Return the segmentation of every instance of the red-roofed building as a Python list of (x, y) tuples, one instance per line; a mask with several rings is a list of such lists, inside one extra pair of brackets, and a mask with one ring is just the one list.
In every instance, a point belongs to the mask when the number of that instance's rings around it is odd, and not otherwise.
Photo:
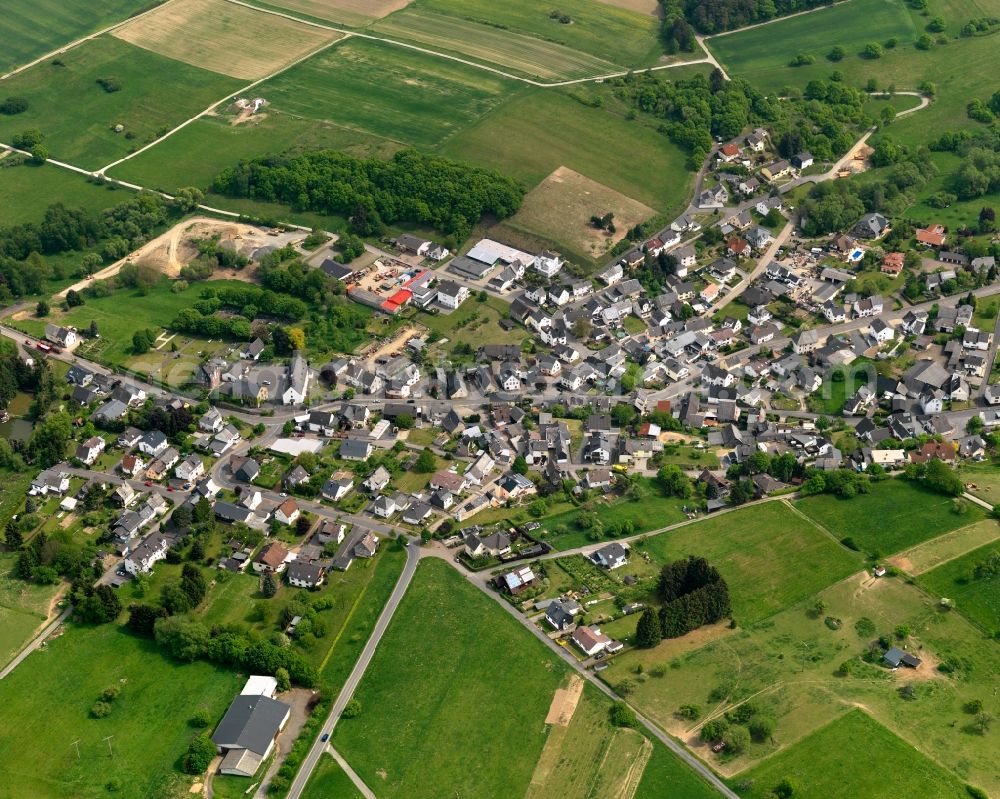
[(881, 272), (889, 275), (896, 276), (900, 274), (904, 266), (904, 257), (903, 253), (895, 252), (885, 254), (881, 267)]
[(944, 226), (940, 224), (933, 224), (924, 229), (917, 229), (915, 233), (915, 237), (918, 243), (928, 247), (940, 247), (946, 242), (946, 235)]
[(727, 240), (727, 250), (728, 254), (739, 257), (742, 257), (750, 254), (750, 246), (747, 241), (738, 237)]
[(728, 143), (719, 148), (719, 156), (723, 161), (728, 162), (733, 160), (738, 157), (740, 153), (740, 149), (738, 145), (734, 143)]

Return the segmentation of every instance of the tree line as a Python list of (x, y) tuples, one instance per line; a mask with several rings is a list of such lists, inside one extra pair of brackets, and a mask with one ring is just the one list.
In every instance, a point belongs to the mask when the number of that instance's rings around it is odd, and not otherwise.
[(381, 235), (388, 224), (409, 223), (429, 226), (460, 239), (465, 238), (479, 219), (486, 214), (504, 218), (516, 213), (525, 191), (520, 184), (496, 171), (475, 167), (438, 156), (427, 155), (411, 150), (400, 151), (389, 160), (355, 157), (345, 153), (327, 150), (304, 153), (296, 156), (272, 156), (245, 161), (222, 172), (213, 183), (213, 191), (232, 197), (244, 197), (293, 206), (296, 210), (348, 216), (353, 232), (365, 236)]
[(826, 5), (832, 4), (833, 0), (770, 0), (766, 3), (755, 0), (661, 0), (666, 17), (672, 17), (679, 14), (701, 33), (708, 34), (734, 29)]

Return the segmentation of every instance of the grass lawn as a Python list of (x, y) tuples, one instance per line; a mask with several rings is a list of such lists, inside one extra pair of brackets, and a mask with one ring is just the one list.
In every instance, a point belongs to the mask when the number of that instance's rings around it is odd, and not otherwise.
[(474, 68), (421, 53), (370, 41), (349, 41), (337, 45), (301, 63), (262, 85), (256, 92), (266, 97), (278, 110), (317, 121), (328, 121), (378, 137), (418, 147), (434, 147), (488, 113), (516, 85), (510, 81)]
[[(596, 513), (606, 532), (622, 522), (632, 521), (637, 533), (665, 527), (683, 520), (687, 517), (681, 508), (686, 502), (672, 497), (664, 497), (650, 479), (642, 478), (647, 492), (640, 501), (625, 499), (612, 495), (603, 495), (586, 506)], [(592, 543), (587, 536), (588, 531), (578, 528), (576, 521), (586, 511), (582, 507), (548, 516), (542, 522), (542, 530), (547, 533), (546, 539), (557, 549), (570, 549)]]
[(526, 34), (563, 45), (575, 51), (589, 54), (626, 67), (650, 66), (664, 53), (658, 39), (658, 21), (653, 15), (641, 14), (607, 3), (596, 3), (589, 0), (567, 0), (558, 4), (559, 11), (571, 17), (571, 24), (563, 24), (549, 16), (552, 7), (530, 0), (506, 0), (502, 4), (490, 0), (419, 0), (419, 9), (474, 21), (489, 26)]
[(970, 493), (992, 504), (1000, 504), (1000, 464), (989, 461), (978, 463), (966, 463), (961, 466), (959, 473)]
[[(692, 178), (686, 170), (684, 153), (664, 136), (638, 119), (630, 121), (606, 108), (592, 108), (560, 90), (531, 89), (518, 92), (510, 101), (478, 119), (474, 125), (450, 139), (442, 149), (443, 154), (496, 168), (519, 179), (527, 186), (535, 186), (560, 166), (565, 166), (607, 187), (663, 213), (678, 210), (687, 202)], [(651, 174), (672, 176), (670, 180), (649, 180)]]
[(98, 185), (88, 181), (85, 177), (51, 165), (37, 166), (30, 163), (14, 167), (0, 168), (0, 205), (3, 209), (3, 221), (5, 225), (41, 221), (46, 210), (50, 205), (58, 202), (70, 209), (84, 208), (90, 210), (99, 211), (126, 201), (133, 196), (133, 192), (109, 185)]
[(373, 26), (373, 30), (394, 40), (413, 41), (436, 51), (456, 54), (462, 57), (500, 67), (505, 71), (523, 74), (549, 81), (560, 79), (600, 75), (620, 71), (620, 67), (606, 60), (589, 55), (582, 51), (528, 35), (487, 25), (465, 18), (415, 8), (405, 10), (393, 15)]
[[(0, 756), (5, 764), (3, 795), (12, 799), (40, 797), (86, 799), (108, 796), (107, 784), (116, 784), (120, 796), (166, 797), (185, 792), (192, 779), (181, 775), (175, 767), (194, 731), (187, 722), (199, 708), (206, 708), (214, 719), (219, 719), (245, 678), (236, 673), (201, 662), (183, 665), (163, 658), (152, 641), (135, 638), (115, 624), (85, 628), (69, 626), (62, 636), (31, 656), (0, 684), (3, 723), (0, 727)], [(91, 719), (89, 710), (104, 688), (119, 685), (122, 693), (114, 703), (112, 713), (103, 719)], [(108, 755), (108, 735), (115, 758)], [(78, 741), (80, 759), (73, 744)]]
[(302, 794), (302, 799), (356, 799), (361, 799), (362, 796), (346, 773), (330, 755), (324, 753), (317, 764)]
[(807, 402), (811, 411), (834, 416), (841, 415), (846, 399), (854, 394), (860, 387), (869, 383), (875, 376), (874, 362), (864, 358), (859, 358), (848, 366), (830, 369), (825, 375), (819, 391), (809, 396)]
[(0, 17), (0, 41), (4, 42), (0, 55), (0, 73), (28, 62), (88, 34), (124, 19), (150, 6), (149, 0), (94, 0), (84, 3), (68, 3), (63, 0), (5, 0)]
[[(980, 209), (984, 206), (994, 206), (1000, 202), (1000, 197), (996, 193), (968, 200), (956, 200), (946, 208), (935, 208), (928, 201), (932, 196), (941, 192), (954, 193), (952, 185), (953, 176), (961, 168), (962, 160), (957, 154), (946, 152), (932, 152), (929, 157), (938, 170), (917, 195), (916, 202), (904, 211), (907, 219), (934, 221), (944, 225), (952, 231), (967, 225), (974, 229), (977, 223)], [(990, 301), (983, 299), (982, 304), (991, 305)]]
[(42, 586), (16, 578), (11, 574), (17, 555), (13, 552), (0, 553), (0, 664), (6, 665), (20, 650), (42, 623), (46, 620), (50, 603), (60, 589), (60, 585)]
[[(123, 364), (132, 357), (132, 336), (138, 329), (163, 328), (170, 323), (179, 312), (201, 297), (202, 288), (209, 286), (243, 286), (247, 284), (236, 281), (209, 281), (192, 283), (186, 290), (176, 293), (171, 291), (172, 281), (164, 278), (145, 295), (136, 290), (123, 289), (101, 298), (86, 298), (85, 304), (72, 308), (66, 312), (55, 310), (44, 321), (32, 318), (18, 321), (15, 325), (32, 335), (42, 335), (47, 321), (73, 326), (85, 331), (95, 319), (102, 337), (97, 343), (99, 350), (92, 353), (89, 349), (92, 345), (85, 343), (87, 355), (108, 363)], [(123, 315), (120, 310), (126, 301), (129, 309), (128, 315)]]
[(527, 336), (525, 330), (517, 324), (509, 330), (505, 330), (498, 324), (509, 310), (509, 304), (495, 297), (489, 297), (484, 303), (473, 297), (456, 310), (449, 313), (418, 313), (414, 320), (427, 327), (430, 332), (438, 333), (446, 342), (438, 342), (432, 347), (442, 350), (450, 356), (459, 345), (471, 346), (473, 352), (484, 344), (520, 344)]
[(328, 123), (320, 123), (269, 109), (265, 115), (234, 126), (226, 116), (210, 116), (198, 120), (154, 148), (110, 171), (108, 175), (150, 188), (171, 192), (182, 186), (195, 186), (207, 190), (222, 170), (243, 160), (270, 154), (293, 153), (315, 149), (336, 149), (361, 157), (378, 154), (386, 156), (396, 149), (396, 145), (381, 141), (365, 133)]
[[(0, 116), (0, 141), (10, 142), (12, 136), (25, 129), (36, 127), (42, 132), (52, 157), (90, 169), (96, 169), (136, 149), (236, 90), (241, 82), (166, 58), (106, 35), (60, 55), (61, 67), (49, 62), (40, 64), (4, 82), (4, 93), (28, 98), (30, 108), (17, 116)], [(108, 92), (96, 81), (115, 77), (121, 84), (120, 91)], [(113, 128), (121, 123), (125, 133), (116, 133)], [(172, 77), (169, 81), (161, 80), (166, 73)]]
[(355, 695), (363, 709), (357, 718), (340, 722), (334, 736), (336, 747), (383, 799), (458, 796), (523, 796), (546, 738), (545, 716), (554, 692), (567, 673), (568, 668), (531, 638), (516, 621), (444, 563), (432, 558), (422, 562)]
[(347, 608), (338, 610), (340, 622), (334, 626), (329, 644), (320, 668), (321, 684), (333, 690), (338, 690), (351, 671), (397, 581), (405, 562), (405, 552), (392, 543), (387, 542), (382, 545), (382, 554), (374, 561), (355, 561), (348, 574), (356, 569), (374, 571), (369, 575), (364, 589), (354, 597)]
[(657, 563), (665, 563), (691, 555), (701, 556), (717, 567), (728, 583), (735, 618), (740, 625), (752, 624), (792, 605), (859, 569), (859, 559), (789, 508), (784, 502), (778, 501), (714, 517), (647, 539), (636, 547), (651, 555)]
[(889, 559), (891, 563), (911, 575), (919, 575), (936, 568), (965, 554), (1000, 539), (1000, 527), (994, 519), (984, 519), (977, 523), (949, 532), (901, 552)]
[(796, 507), (823, 526), (839, 539), (850, 538), (861, 551), (879, 557), (889, 555), (954, 529), (974, 523), (983, 517), (983, 510), (967, 502), (966, 512), (960, 514), (955, 512), (952, 498), (925, 490), (918, 485), (900, 478), (895, 478), (873, 485), (871, 493), (848, 499), (842, 499), (832, 495), (811, 496), (796, 502)]
[(973, 579), (973, 571), (976, 565), (1000, 550), (1000, 545), (995, 541), (943, 564), (921, 575), (919, 583), (934, 594), (954, 600), (957, 610), (990, 632), (1000, 630), (1000, 576)]
[(893, 789), (925, 799), (959, 799), (968, 795), (960, 781), (861, 710), (853, 710), (761, 765), (741, 775), (737, 782), (752, 780), (754, 788), (744, 795), (751, 797), (765, 797), (781, 779), (790, 778), (795, 785), (795, 796), (805, 799), (819, 799), (832, 796), (858, 797), (877, 793), (884, 788), (886, 775), (892, 775)]

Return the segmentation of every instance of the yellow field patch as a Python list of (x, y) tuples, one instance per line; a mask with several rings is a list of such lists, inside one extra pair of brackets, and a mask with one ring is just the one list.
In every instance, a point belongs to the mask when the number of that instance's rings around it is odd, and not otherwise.
[(383, 18), (408, 6), (412, 0), (272, 0), (269, 4), (348, 26), (362, 26), (374, 20)]
[[(598, 258), (622, 239), (630, 228), (654, 216), (654, 209), (564, 166), (560, 166), (526, 195), (518, 212), (506, 223), (512, 227), (570, 247), (591, 258)], [(602, 216), (612, 212), (615, 231), (612, 235), (594, 228), (590, 221), (593, 216)]]
[[(524, 799), (548, 799), (552, 797), (589, 797), (593, 799), (633, 799), (652, 750), (652, 743), (636, 730), (612, 727), (608, 714), (608, 703), (595, 693), (583, 695), (584, 682), (575, 676), (568, 686), (557, 691), (548, 718), (554, 715), (559, 719), (551, 728)], [(561, 711), (574, 691), (579, 691), (574, 701), (575, 707), (568, 720)]]
[(602, 3), (638, 13), (654, 15), (658, 16), (662, 14), (662, 7), (658, 0), (598, 0)]
[(115, 30), (113, 35), (134, 45), (194, 66), (240, 79), (260, 80), (342, 36), (336, 32), (220, 0), (177, 0)]
[(571, 721), (583, 692), (584, 684), (583, 679), (578, 675), (572, 675), (567, 688), (560, 688), (556, 690), (545, 721), (546, 724), (568, 726)]
[(919, 575), (992, 542), (1000, 538), (1000, 525), (991, 518), (947, 533), (889, 558), (888, 562), (910, 575)]

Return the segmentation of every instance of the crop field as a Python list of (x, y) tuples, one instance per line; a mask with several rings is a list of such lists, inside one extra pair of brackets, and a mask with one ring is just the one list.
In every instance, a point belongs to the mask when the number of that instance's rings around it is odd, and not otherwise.
[(925, 490), (918, 485), (900, 478), (895, 478), (873, 485), (871, 493), (845, 500), (831, 495), (813, 496), (797, 501), (795, 507), (827, 529), (838, 539), (849, 538), (860, 551), (880, 557), (890, 555), (959, 527), (964, 527), (983, 518), (982, 509), (966, 502), (963, 513), (956, 513), (953, 498)]
[(1000, 538), (1000, 527), (995, 520), (986, 519), (966, 527), (963, 527), (930, 540), (911, 549), (903, 551), (888, 559), (890, 563), (911, 575), (923, 574), (980, 547), (993, 542)]
[[(663, 52), (658, 39), (659, 22), (655, 17), (593, 0), (566, 0), (554, 6), (539, 3), (535, 0), (510, 0), (500, 3), (489, 0), (419, 0), (415, 8), (470, 20), (489, 26), (531, 35), (627, 67), (652, 66)], [(564, 24), (549, 15), (553, 8), (570, 17), (572, 23)]]
[[(388, 156), (398, 148), (396, 144), (379, 140), (369, 135), (328, 123), (319, 123), (274, 111), (268, 111), (239, 124), (232, 124), (228, 117), (212, 115), (201, 118), (157, 146), (109, 171), (110, 176), (155, 189), (171, 192), (182, 186), (195, 186), (206, 190), (222, 170), (243, 160), (270, 154), (292, 153), (314, 149), (337, 149), (362, 157), (371, 155)], [(4, 176), (0, 169), (0, 192)], [(216, 205), (214, 196), (210, 202)]]
[(414, 41), (438, 51), (459, 54), (465, 57), (519, 73), (547, 80), (594, 76), (621, 71), (620, 67), (610, 62), (567, 47), (534, 37), (476, 23), (467, 19), (429, 12), (416, 8), (396, 13), (374, 26), (373, 30), (392, 39)]
[(0, 168), (0, 205), (3, 209), (3, 225), (41, 221), (45, 211), (51, 204), (58, 202), (72, 209), (83, 208), (96, 211), (111, 207), (132, 197), (132, 192), (109, 185), (98, 185), (88, 181), (86, 177), (49, 165), (37, 166), (30, 163), (14, 167)]
[[(566, 246), (571, 251), (584, 253), (589, 259), (598, 259), (626, 235), (627, 230), (655, 215), (655, 210), (566, 167), (559, 167), (526, 195), (518, 212), (505, 223), (509, 226)], [(592, 215), (602, 216), (613, 212), (616, 234), (609, 235), (594, 228), (590, 223)]]
[(142, 48), (193, 66), (244, 80), (258, 80), (284, 67), (305, 55), (341, 37), (333, 31), (219, 0), (181, 0), (166, 5), (143, 17), (118, 28), (113, 32), (114, 36)]
[[(741, 775), (856, 707), (862, 707), (883, 725), (947, 769), (991, 792), (999, 788), (992, 739), (973, 730), (974, 717), (962, 708), (972, 699), (982, 699), (992, 715), (1000, 709), (1000, 702), (991, 694), (1000, 654), (961, 614), (940, 609), (936, 599), (898, 577), (875, 579), (861, 572), (762, 622), (733, 631), (707, 628), (649, 649), (632, 649), (615, 658), (601, 677), (614, 686), (628, 679), (634, 706), (676, 736), (727, 777)], [(700, 738), (701, 725), (745, 703), (776, 722), (771, 740), (752, 743), (742, 755), (715, 756)], [(881, 665), (863, 662), (860, 657), (881, 634), (923, 659), (919, 669), (892, 671)], [(697, 705), (699, 716), (693, 722), (677, 715), (681, 705)], [(823, 613), (816, 615), (812, 608), (817, 599), (823, 602)], [(937, 668), (940, 663), (955, 664), (951, 674)], [(909, 702), (900, 692), (904, 687), (915, 698)]]
[(361, 27), (406, 7), (413, 0), (269, 0), (257, 4), (285, 9), (290, 12), (309, 16), (348, 26)]
[(45, 586), (29, 583), (15, 577), (11, 574), (16, 558), (16, 553), (11, 552), (0, 554), (0, 667), (8, 663), (46, 620), (49, 614), (49, 608), (59, 589), (57, 585)]
[(825, 799), (832, 796), (863, 796), (876, 794), (883, 790), (887, 779), (891, 779), (894, 791), (927, 799), (958, 799), (969, 796), (959, 780), (873, 719), (862, 710), (855, 710), (834, 721), (765, 763), (743, 774), (733, 782), (752, 781), (754, 788), (744, 795), (751, 797), (765, 797), (783, 779), (790, 778), (795, 787), (795, 796), (805, 799)]
[(0, 42), (4, 43), (0, 51), (0, 74), (31, 61), (82, 37), (111, 25), (154, 5), (150, 0), (93, 0), (83, 3), (71, 3), (64, 0), (5, 0), (0, 11)]
[[(198, 709), (205, 708), (214, 720), (222, 715), (244, 678), (230, 671), (200, 662), (183, 665), (163, 658), (152, 641), (135, 638), (115, 624), (87, 628), (69, 626), (61, 636), (31, 656), (0, 683), (0, 701), (4, 708), (4, 723), (0, 727), (0, 756), (4, 763), (3, 795), (12, 799), (31, 799), (42, 796), (58, 799), (90, 799), (108, 795), (108, 784), (121, 796), (172, 796), (186, 792), (192, 780), (177, 773), (176, 765), (194, 732), (188, 722)], [(105, 688), (116, 685), (122, 690), (108, 717), (92, 719), (89, 710)], [(26, 754), (25, 742), (30, 740), (33, 752), (46, 753), (35, 758)]]
[(424, 148), (439, 144), (491, 110), (514, 87), (511, 82), (464, 65), (370, 41), (348, 41), (303, 62), (257, 88), (256, 93), (274, 104), (277, 109), (318, 121), (332, 121), (344, 127), (368, 132), (377, 137)]
[(529, 187), (537, 185), (555, 170), (563, 166), (585, 175), (590, 179), (665, 213), (679, 210), (686, 204), (691, 184), (691, 175), (685, 170), (685, 154), (661, 134), (637, 121), (630, 121), (603, 109), (586, 106), (562, 91), (531, 89), (521, 93), (448, 141), (441, 150), (444, 155), (494, 167), (519, 179)]
[(606, 799), (632, 799), (652, 753), (652, 744), (638, 730), (614, 727), (609, 722), (610, 702), (590, 685), (581, 686), (584, 690), (568, 724), (553, 723), (524, 799), (547, 799), (551, 797)]
[(976, 565), (1000, 550), (1000, 543), (994, 541), (943, 564), (921, 575), (919, 583), (937, 595), (951, 599), (958, 611), (991, 632), (1000, 630), (1000, 576), (975, 578), (973, 571)]
[[(12, 136), (28, 128), (39, 128), (52, 157), (90, 169), (97, 169), (139, 147), (176, 125), (199, 113), (240, 86), (239, 81), (181, 63), (131, 45), (111, 36), (104, 36), (68, 51), (56, 61), (42, 63), (6, 81), (3, 89), (7, 94), (25, 97), (31, 105), (27, 111), (15, 116), (0, 116), (0, 141), (10, 142)], [(120, 90), (107, 91), (97, 81), (110, 79), (117, 81)], [(123, 133), (114, 132), (115, 125), (125, 126)], [(172, 77), (169, 81), (161, 79), (166, 73)]]
[(781, 611), (859, 569), (859, 559), (795, 512), (785, 502), (777, 501), (715, 517), (646, 539), (640, 548), (659, 563), (665, 563), (691, 555), (701, 556), (717, 567), (728, 583), (735, 617), (739, 625), (750, 625)]
[(568, 669), (538, 643), (512, 618), (446, 564), (430, 558), (420, 565), (411, 585), (381, 643), (356, 694), (363, 710), (357, 718), (342, 721), (334, 731), (335, 746), (380, 797), (438, 797), (442, 795), (480, 796), (523, 795), (546, 739), (545, 717), (554, 693)]

